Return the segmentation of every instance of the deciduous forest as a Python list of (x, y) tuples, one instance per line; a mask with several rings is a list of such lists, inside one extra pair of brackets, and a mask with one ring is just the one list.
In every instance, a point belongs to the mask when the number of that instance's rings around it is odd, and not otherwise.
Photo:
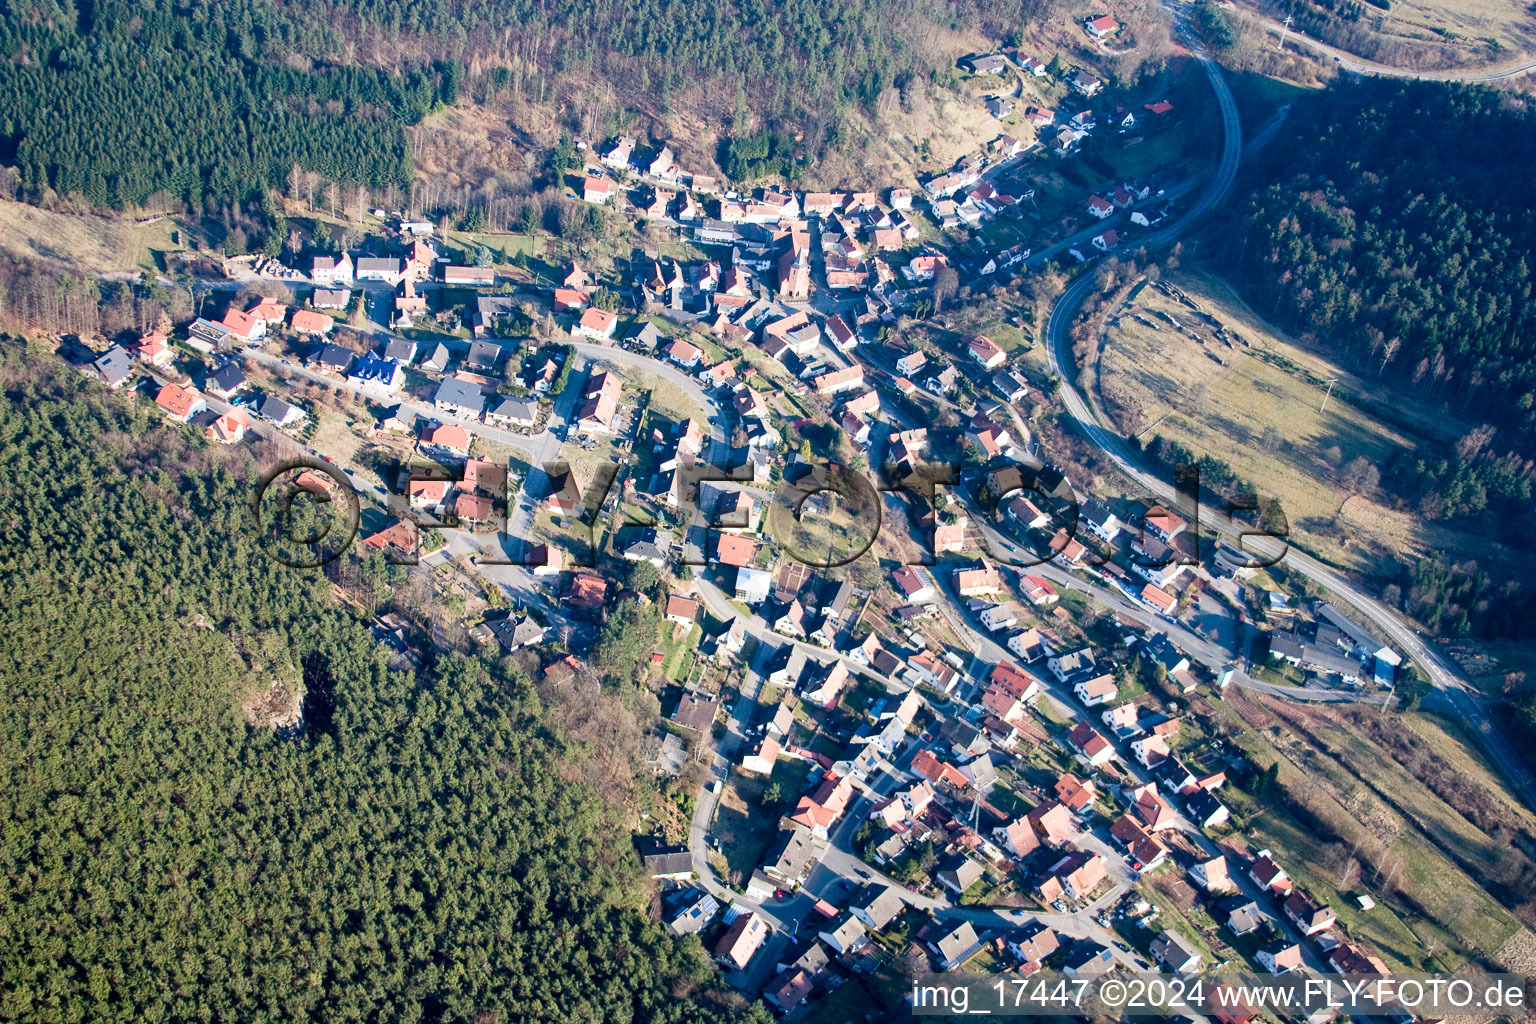
[[(251, 467), (162, 422), (147, 405), (108, 395), (38, 352), (0, 344), (0, 522), (5, 523), (0, 638), (7, 667), (7, 710), (0, 725), (0, 1019), (36, 1021), (522, 1021), (725, 1022), (767, 1020), (720, 990), (701, 946), (671, 939), (642, 915), (643, 889), (624, 832), (565, 763), (527, 679), (492, 660), (445, 656), (420, 672), (391, 670), (364, 625), (334, 599), (322, 575), (288, 570), (260, 553), (247, 515)], [(291, 736), (248, 725), (239, 705), (275, 672), (302, 674), (307, 691), (305, 728)]]

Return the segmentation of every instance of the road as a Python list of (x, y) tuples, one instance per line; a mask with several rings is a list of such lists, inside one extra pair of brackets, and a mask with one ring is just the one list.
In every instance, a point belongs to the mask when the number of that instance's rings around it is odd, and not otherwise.
[[(1536, 807), (1536, 782), (1493, 727), (1465, 680), (1396, 613), (1332, 570), (1280, 539), (1252, 536), (1252, 526), (1238, 523), (1215, 509), (1201, 509), (1202, 523), (1261, 557), (1281, 559), (1286, 567), (1312, 580), (1375, 625), (1426, 673), (1434, 687), (1442, 691), (1448, 708), (1468, 723), (1518, 794), (1529, 806)], [(1090, 269), (1065, 290), (1050, 310), (1046, 341), (1050, 365), (1063, 384), (1058, 395), (1087, 440), (1103, 451), (1122, 471), (1156, 499), (1172, 506), (1183, 505), (1175, 489), (1142, 463), (1141, 458), (1118, 434), (1102, 425), (1078, 386), (1069, 330), (1084, 300), (1098, 288), (1098, 273)], [(1241, 159), (1241, 127), (1233, 99), (1219, 68), (1206, 51), (1186, 32), (1186, 39), (1215, 89), (1222, 114), (1224, 135), (1222, 155), (1207, 190), (1175, 223), (1138, 241), (1138, 246), (1156, 247), (1173, 242), (1225, 197), (1234, 179)]]
[(1255, 12), (1236, 8), (1237, 13), (1246, 19), (1260, 24), (1285, 42), (1309, 49), (1333, 60), (1340, 69), (1356, 74), (1447, 82), (1486, 83), (1519, 77), (1536, 70), (1536, 58), (1526, 55), (1504, 64), (1483, 67), (1422, 71), (1396, 67), (1364, 59), (1332, 46)]

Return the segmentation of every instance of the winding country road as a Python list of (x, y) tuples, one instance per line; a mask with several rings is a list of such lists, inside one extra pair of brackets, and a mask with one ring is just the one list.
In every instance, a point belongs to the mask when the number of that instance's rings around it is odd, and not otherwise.
[(1260, 24), (1283, 39), (1285, 43), (1298, 45), (1332, 59), (1340, 69), (1354, 74), (1447, 82), (1486, 83), (1519, 77), (1536, 70), (1536, 57), (1526, 55), (1506, 64), (1481, 67), (1422, 71), (1397, 67), (1367, 60), (1313, 38), (1293, 27), (1289, 29), (1269, 17), (1239, 8), (1233, 8), (1241, 17)]
[[(1280, 560), (1288, 568), (1314, 581), (1375, 625), (1425, 672), (1449, 711), (1466, 722), (1523, 801), (1536, 808), (1536, 781), (1492, 726), (1478, 700), (1460, 673), (1422, 640), (1417, 631), (1398, 614), (1331, 569), (1282, 540), (1252, 534), (1253, 528), (1211, 508), (1200, 508), (1201, 523), (1257, 555)], [(1182, 505), (1178, 492), (1144, 464), (1140, 455), (1119, 434), (1103, 425), (1077, 385), (1070, 330), (1085, 299), (1100, 288), (1098, 270), (1088, 270), (1063, 292), (1051, 309), (1046, 335), (1047, 351), (1052, 369), (1063, 383), (1058, 396), (1087, 439), (1106, 454), (1126, 474), (1161, 502)], [(1221, 158), (1205, 192), (1174, 224), (1134, 242), (1136, 248), (1171, 244), (1225, 197), (1235, 178), (1242, 154), (1241, 127), (1236, 108), (1219, 66), (1186, 29), (1182, 34), (1213, 85), (1222, 112), (1224, 140)]]

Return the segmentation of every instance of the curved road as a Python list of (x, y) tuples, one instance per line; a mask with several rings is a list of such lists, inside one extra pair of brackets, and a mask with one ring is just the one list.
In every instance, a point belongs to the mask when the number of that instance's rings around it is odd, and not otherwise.
[[(1262, 557), (1281, 559), (1287, 567), (1316, 582), (1377, 626), (1426, 673), (1434, 687), (1441, 692), (1450, 710), (1478, 734), (1486, 750), (1528, 806), (1536, 807), (1536, 782), (1492, 726), (1461, 674), (1435, 652), (1402, 617), (1320, 562), (1277, 539), (1252, 535), (1250, 528), (1213, 509), (1201, 509), (1203, 523)], [(1119, 434), (1103, 426), (1077, 386), (1069, 329), (1082, 304), (1098, 285), (1098, 271), (1090, 269), (1064, 291), (1051, 309), (1047, 330), (1047, 352), (1052, 368), (1062, 382), (1060, 399), (1087, 439), (1104, 452), (1128, 476), (1163, 503), (1180, 503), (1177, 491), (1140, 463), (1140, 457)], [(1179, 220), (1156, 234), (1137, 240), (1136, 247), (1163, 245), (1176, 240), (1203, 214), (1220, 202), (1232, 185), (1241, 157), (1241, 128), (1235, 105), (1220, 69), (1207, 52), (1186, 32), (1186, 40), (1206, 71), (1216, 93), (1223, 117), (1224, 141), (1221, 159), (1206, 191)]]
[(1313, 38), (1294, 28), (1288, 29), (1280, 23), (1263, 15), (1238, 8), (1233, 8), (1239, 15), (1259, 23), (1278, 36), (1283, 34), (1285, 43), (1295, 43), (1332, 59), (1340, 69), (1357, 74), (1445, 82), (1486, 83), (1519, 77), (1536, 70), (1536, 59), (1528, 55), (1506, 65), (1456, 69), (1421, 71), (1396, 67), (1367, 60)]

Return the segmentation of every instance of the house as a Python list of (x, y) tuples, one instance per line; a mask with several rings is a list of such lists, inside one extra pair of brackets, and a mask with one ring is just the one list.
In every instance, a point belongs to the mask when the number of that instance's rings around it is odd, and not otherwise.
[(1171, 931), (1165, 930), (1151, 942), (1149, 950), (1155, 959), (1171, 971), (1182, 974), (1196, 973), (1200, 969), (1201, 956), (1185, 938)]
[(1076, 821), (1070, 810), (1059, 801), (1049, 800), (1038, 805), (1026, 814), (1026, 818), (1037, 834), (1049, 844), (1055, 846), (1065, 846), (1076, 834)]
[(251, 422), (246, 412), (239, 408), (234, 408), (216, 419), (205, 428), (205, 436), (218, 443), (231, 444), (238, 442), (251, 427)]
[(571, 577), (561, 595), (561, 600), (571, 607), (587, 612), (597, 612), (603, 610), (606, 603), (607, 582), (603, 577), (587, 572), (575, 572)]
[(1017, 859), (1023, 860), (1040, 847), (1039, 836), (1028, 817), (1020, 817), (1007, 825), (994, 829), (994, 836), (1004, 847), (1005, 851)]
[(1001, 591), (1003, 587), (1000, 574), (997, 569), (983, 562), (980, 567), (958, 570), (954, 574), (956, 591), (960, 597), (972, 597)]
[(265, 320), (257, 318), (246, 312), (230, 308), (220, 322), (234, 336), (243, 340), (252, 341), (265, 337), (267, 325)]
[(117, 345), (113, 345), (102, 355), (93, 361), (92, 366), (94, 370), (108, 387), (115, 390), (126, 384), (131, 377), (133, 360), (125, 349)]
[(1096, 659), (1092, 651), (1086, 647), (1079, 647), (1067, 651), (1053, 652), (1047, 657), (1047, 667), (1058, 680), (1064, 684), (1073, 683), (1078, 679), (1090, 677), (1096, 668)]
[(1033, 605), (1037, 607), (1049, 607), (1058, 603), (1059, 595), (1055, 588), (1043, 577), (1035, 575), (1023, 575), (1020, 580), (1021, 593)]
[(436, 424), (427, 426), (422, 435), (421, 443), (424, 447), (436, 449), (440, 452), (459, 457), (467, 457), (471, 443), (470, 434), (462, 427), (450, 424)]
[(818, 932), (818, 936), (827, 946), (840, 955), (854, 951), (866, 944), (868, 940), (864, 923), (848, 911), (844, 911), (831, 920), (826, 927)]
[(442, 270), (442, 277), (445, 284), (455, 286), (488, 287), (495, 284), (496, 274), (493, 267), (482, 267), (444, 266)]
[(1131, 744), (1133, 753), (1137, 760), (1145, 767), (1150, 767), (1158, 764), (1170, 757), (1171, 751), (1166, 742), (1161, 736), (1151, 735), (1147, 735), (1136, 738)]
[(1074, 693), (1085, 706), (1091, 708), (1110, 702), (1118, 696), (1118, 689), (1113, 675), (1106, 674), (1081, 680), (1074, 685)]
[(740, 914), (721, 936), (714, 948), (716, 958), (739, 969), (745, 969), (769, 933), (769, 929), (765, 920), (754, 912), (750, 911)]
[(1337, 922), (1336, 914), (1328, 906), (1320, 906), (1299, 890), (1295, 890), (1283, 901), (1282, 908), (1285, 915), (1304, 935), (1311, 936), (1328, 929)]
[(599, 433), (612, 432), (614, 420), (618, 412), (618, 401), (622, 394), (622, 382), (613, 372), (605, 372), (588, 380), (585, 386), (584, 403), (577, 412), (576, 423), (582, 430)]
[(1061, 776), (1054, 787), (1058, 801), (1064, 806), (1075, 812), (1079, 812), (1091, 806), (1097, 794), (1096, 785), (1090, 780), (1083, 780), (1070, 773)]
[(1113, 745), (1087, 723), (1079, 722), (1068, 734), (1067, 743), (1078, 753), (1079, 757), (1092, 766), (1102, 765), (1113, 759), (1115, 752)]
[(1219, 855), (1208, 860), (1196, 863), (1189, 870), (1190, 879), (1201, 888), (1210, 893), (1222, 893), (1234, 890), (1236, 886), (1229, 873), (1225, 857)]
[(404, 277), (403, 264), (399, 258), (359, 257), (356, 261), (356, 281), (383, 281), (393, 286), (399, 284)]
[(1045, 77), (1048, 73), (1048, 64), (1045, 62), (1033, 57), (1021, 57), (1018, 62), (1019, 66), (1034, 77)]
[(169, 347), (167, 335), (159, 331), (153, 331), (140, 337), (130, 349), (135, 358), (154, 367), (161, 368), (170, 364), (174, 358), (174, 353)]
[(195, 416), (207, 410), (206, 400), (196, 390), (172, 383), (162, 387), (156, 396), (156, 403), (172, 418), (182, 423), (187, 423)]
[(506, 652), (510, 653), (539, 644), (547, 633), (548, 629), (528, 616), (509, 615), (488, 624), (493, 634)]
[(878, 932), (888, 927), (907, 908), (896, 888), (876, 882), (871, 882), (863, 887), (848, 904), (848, 911), (869, 929)]
[(538, 411), (538, 402), (528, 399), (508, 397), (503, 399), (492, 408), (487, 408), (484, 413), (485, 423), (504, 429), (531, 429), (536, 423)]
[(947, 931), (936, 941), (930, 943), (930, 948), (935, 955), (939, 970), (951, 971), (963, 964), (981, 949), (982, 943), (970, 921), (960, 921)]
[(1140, 595), (1142, 600), (1160, 614), (1167, 616), (1172, 615), (1178, 604), (1178, 599), (1153, 584), (1149, 583), (1143, 586)]
[(1274, 974), (1290, 973), (1302, 969), (1304, 965), (1303, 954), (1300, 945), (1281, 941), (1260, 949), (1256, 955), (1256, 959), (1267, 972)]
[(404, 372), (400, 364), (390, 359), (383, 359), (370, 355), (363, 355), (345, 376), (348, 382), (359, 386), (370, 385), (391, 393), (399, 390), (404, 386), (405, 378)]
[(1069, 83), (1073, 90), (1086, 97), (1090, 97), (1098, 93), (1103, 87), (1103, 81), (1084, 71), (1078, 71), (1069, 79)]
[(298, 422), (306, 417), (306, 412), (274, 396), (269, 395), (262, 400), (257, 411), (261, 417), (282, 426), (286, 426)]
[(735, 586), (735, 597), (749, 605), (758, 605), (766, 601), (772, 588), (772, 578), (770, 573), (747, 566), (737, 567)]
[(1096, 218), (1101, 220), (1111, 215), (1114, 210), (1113, 204), (1099, 196), (1091, 195), (1087, 203), (1087, 212)]
[(1062, 972), (1076, 980), (1083, 981), (1106, 973), (1114, 969), (1115, 962), (1112, 950), (1095, 942), (1087, 940), (1079, 940), (1070, 948), (1062, 965)]
[(608, 178), (585, 176), (583, 183), (582, 197), (586, 202), (605, 206), (612, 198), (615, 191), (613, 183)]
[(1047, 655), (1050, 651), (1039, 629), (1034, 627), (1008, 637), (1006, 646), (1009, 650), (1026, 663), (1031, 663)]
[(1009, 115), (1015, 107), (1011, 98), (1004, 96), (991, 96), (984, 101), (984, 108), (991, 117), (1000, 119)]
[(845, 664), (840, 659), (814, 671), (806, 682), (802, 693), (807, 702), (827, 708), (835, 706), (838, 696), (849, 680), (850, 675)]
[(762, 878), (773, 886), (792, 890), (798, 887), (814, 868), (825, 851), (825, 843), (818, 841), (807, 828), (792, 826), (780, 829), (779, 836), (767, 855), (760, 873)]
[(945, 859), (934, 876), (939, 883), (959, 897), (974, 884), (985, 877), (985, 869), (981, 863), (960, 853), (956, 853)]
[(740, 765), (743, 772), (762, 775), (771, 775), (781, 750), (780, 740), (774, 737), (764, 737), (759, 744), (757, 750), (743, 757)]
[(671, 900), (667, 901), (665, 918), (669, 932), (678, 937), (703, 931), (719, 911), (719, 902), (712, 896), (700, 889), (683, 889)]
[(685, 880), (691, 878), (693, 874), (691, 853), (685, 848), (664, 848), (643, 856), (642, 862), (647, 873), (653, 879), (676, 880)]
[(904, 598), (910, 603), (919, 604), (933, 601), (936, 595), (934, 583), (924, 567), (908, 565), (900, 567), (893, 571), (892, 578)]
[(1086, 528), (1092, 535), (1105, 543), (1112, 543), (1122, 530), (1122, 524), (1115, 514), (1101, 501), (1090, 498), (1083, 503), (1079, 512), (1079, 525)]
[(769, 982), (768, 986), (763, 990), (763, 999), (785, 1014), (800, 1007), (815, 989), (815, 977), (804, 969), (794, 968), (782, 972)]
[(1173, 110), (1173, 106), (1166, 98), (1153, 103), (1144, 105), (1144, 109), (1155, 116), (1160, 117), (1167, 115)]
[(1277, 894), (1286, 895), (1290, 893), (1294, 886), (1287, 873), (1272, 858), (1268, 850), (1261, 851), (1248, 872), (1250, 878), (1257, 884)]
[(956, 789), (963, 789), (969, 781), (965, 775), (948, 763), (940, 760), (929, 750), (925, 748), (919, 750), (910, 763), (911, 770), (933, 784), (946, 784)]
[(686, 369), (691, 369), (697, 366), (704, 353), (699, 347), (683, 339), (675, 339), (666, 351), (668, 359), (674, 363)]
[(700, 605), (696, 600), (672, 593), (668, 598), (664, 611), (666, 619), (680, 625), (691, 625), (697, 621)]
[(1092, 240), (1092, 245), (1102, 252), (1106, 252), (1118, 245), (1119, 241), (1118, 233), (1114, 229), (1110, 229), (1096, 236)]
[(826, 839), (831, 825), (843, 814), (852, 793), (852, 780), (850, 776), (840, 777), (828, 774), (814, 792), (801, 797), (793, 813), (789, 815), (789, 820), (810, 829), (814, 837)]
[(911, 376), (915, 375), (924, 368), (927, 362), (927, 356), (923, 350), (913, 350), (898, 358), (895, 364), (897, 372), (905, 376)]
[(978, 334), (971, 337), (968, 343), (969, 350), (973, 358), (985, 369), (993, 369), (1005, 362), (1006, 356), (1002, 349), (988, 337)]
[(812, 378), (811, 383), (818, 394), (823, 395), (833, 394), (863, 385), (864, 377), (862, 366), (856, 364), (849, 367), (836, 370)]
[[(1036, 921), (1009, 936), (1005, 941), (1006, 949), (1027, 967), (1037, 969), (1040, 963), (1057, 952), (1061, 946), (1059, 937), (1053, 929)], [(1030, 973), (1025, 968), (1021, 967), (1021, 972)]]
[(423, 370), (432, 373), (442, 373), (446, 371), (451, 362), (451, 356), (445, 345), (439, 343), (434, 346), (431, 352), (422, 359), (420, 366)]
[(613, 169), (620, 170), (628, 168), (636, 144), (634, 139), (626, 136), (620, 136), (615, 145), (610, 148), (600, 157), (601, 163)]
[(1120, 26), (1117, 20), (1108, 14), (1084, 20), (1084, 27), (1088, 34), (1096, 38), (1102, 38), (1117, 32)]
[(1248, 900), (1241, 903), (1229, 911), (1226, 926), (1236, 936), (1244, 936), (1257, 931), (1269, 920), (1254, 901)]
[(975, 55), (963, 58), (959, 63), (973, 74), (982, 75), (1001, 75), (1008, 69), (1008, 60), (1000, 54), (993, 54)]
[(339, 285), (351, 285), (354, 281), (354, 267), (352, 259), (348, 254), (342, 253), (336, 256), (326, 255), (317, 255), (312, 260), (311, 279), (317, 286), (332, 287)]
[(1059, 899), (1062, 893), (1078, 901), (1086, 900), (1096, 888), (1109, 878), (1104, 859), (1097, 851), (1078, 850), (1065, 855), (1048, 868), (1043, 882), (1037, 887), (1047, 899)]
[(613, 313), (593, 307), (585, 309), (579, 321), (571, 330), (571, 334), (588, 337), (598, 341), (611, 340), (617, 327), (617, 316)]
[(230, 348), (232, 333), (225, 325), (199, 317), (187, 328), (187, 345), (205, 353)]
[(433, 400), (434, 408), (441, 412), (468, 419), (478, 419), (482, 412), (484, 396), (477, 384), (455, 378), (442, 380), (436, 391)]
[(1159, 842), (1130, 815), (1123, 815), (1111, 825), (1110, 835), (1125, 848), (1133, 868), (1140, 872), (1147, 872), (1159, 866), (1167, 857), (1167, 849)]
[(315, 309), (324, 310), (345, 310), (351, 303), (351, 291), (344, 289), (329, 289), (317, 288), (311, 294), (310, 303)]
[(1188, 816), (1203, 827), (1212, 828), (1225, 824), (1230, 818), (1230, 810), (1208, 791), (1201, 788), (1187, 798), (1185, 806)]

